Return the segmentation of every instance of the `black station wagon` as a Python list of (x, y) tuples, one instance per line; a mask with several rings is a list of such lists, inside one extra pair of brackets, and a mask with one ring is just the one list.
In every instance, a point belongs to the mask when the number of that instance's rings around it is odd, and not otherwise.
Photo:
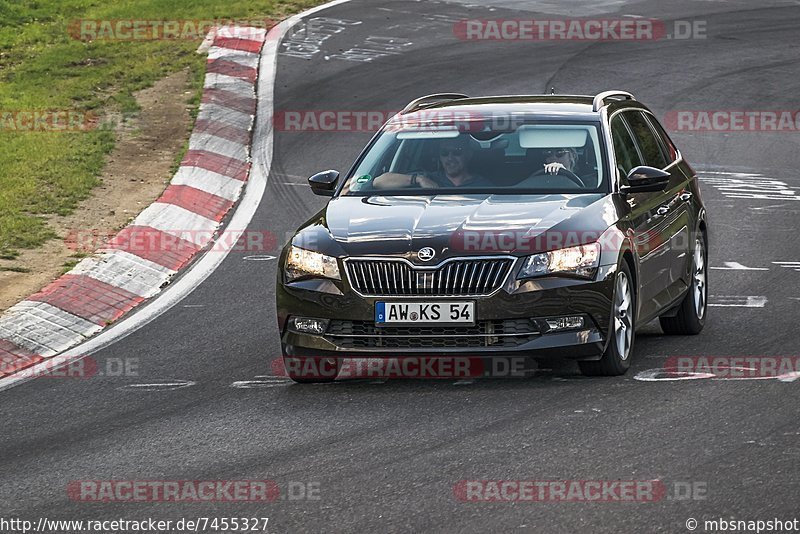
[[(630, 367), (636, 327), (658, 317), (665, 334), (698, 334), (706, 319), (707, 285), (707, 222), (696, 175), (650, 110), (628, 93), (612, 90), (594, 96), (497, 96), (473, 98), (453, 93), (431, 95), (415, 100), (381, 127), (344, 178), (337, 171), (325, 171), (308, 178), (313, 193), (332, 197), (324, 209), (305, 222), (281, 253), (276, 293), (284, 363), (291, 378), (301, 383), (334, 380), (343, 357), (392, 358), (413, 355), (526, 356), (535, 359), (573, 358), (586, 375), (621, 375)], [(328, 372), (302, 364), (310, 358), (324, 361)]]

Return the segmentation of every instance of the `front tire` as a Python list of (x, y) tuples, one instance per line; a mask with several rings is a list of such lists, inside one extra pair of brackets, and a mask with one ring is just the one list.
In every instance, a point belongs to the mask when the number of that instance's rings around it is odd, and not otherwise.
[(596, 361), (582, 361), (578, 362), (582, 374), (589, 376), (617, 376), (625, 374), (629, 368), (635, 339), (635, 325), (636, 293), (628, 264), (623, 260), (615, 276), (614, 292), (612, 310), (611, 335), (604, 353), (601, 359)]
[(696, 335), (702, 331), (705, 323), (707, 308), (707, 257), (705, 237), (701, 232), (696, 240), (692, 266), (692, 281), (689, 290), (681, 303), (675, 316), (671, 317), (660, 317), (659, 321), (664, 333), (675, 335)]

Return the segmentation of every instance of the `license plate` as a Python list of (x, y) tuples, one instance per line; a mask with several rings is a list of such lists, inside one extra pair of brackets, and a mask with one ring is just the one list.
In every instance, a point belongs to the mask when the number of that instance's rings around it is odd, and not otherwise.
[(447, 323), (474, 324), (474, 302), (470, 301), (412, 302), (382, 302), (376, 302), (375, 311), (375, 324), (436, 324)]

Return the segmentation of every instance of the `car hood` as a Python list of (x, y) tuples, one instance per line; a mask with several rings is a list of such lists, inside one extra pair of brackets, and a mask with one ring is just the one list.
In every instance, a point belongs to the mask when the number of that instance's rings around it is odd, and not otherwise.
[[(324, 210), (305, 229), (308, 235), (298, 234), (293, 242), (300, 247), (309, 238), (316, 240), (316, 249), (339, 256), (401, 255), (417, 263), (416, 252), (423, 247), (432, 247), (436, 254), (434, 263), (451, 256), (506, 252), (521, 254), (519, 243), (548, 231), (588, 233), (602, 232), (616, 221), (616, 214), (607, 194), (496, 195), (483, 194), (478, 195), (392, 196), (342, 196), (332, 199)], [(511, 240), (498, 241), (497, 236), (511, 236)], [(526, 241), (525, 252), (530, 253), (530, 241)]]

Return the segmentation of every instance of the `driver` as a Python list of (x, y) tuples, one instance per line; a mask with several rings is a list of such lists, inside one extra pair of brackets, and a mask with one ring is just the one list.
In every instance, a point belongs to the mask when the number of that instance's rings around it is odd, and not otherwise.
[(486, 187), (494, 185), (490, 181), (480, 175), (470, 172), (469, 165), (474, 155), (474, 143), (468, 136), (462, 135), (455, 138), (443, 140), (439, 148), (439, 166), (441, 170), (429, 173), (415, 173), (410, 175), (394, 173), (386, 173), (374, 179), (372, 184), (374, 188), (381, 189), (405, 187), (439, 188), (462, 187)]
[(575, 148), (570, 147), (564, 148), (555, 148), (545, 150), (543, 154), (545, 158), (544, 171), (547, 174), (556, 175), (562, 168), (574, 173), (577, 160), (577, 152)]

